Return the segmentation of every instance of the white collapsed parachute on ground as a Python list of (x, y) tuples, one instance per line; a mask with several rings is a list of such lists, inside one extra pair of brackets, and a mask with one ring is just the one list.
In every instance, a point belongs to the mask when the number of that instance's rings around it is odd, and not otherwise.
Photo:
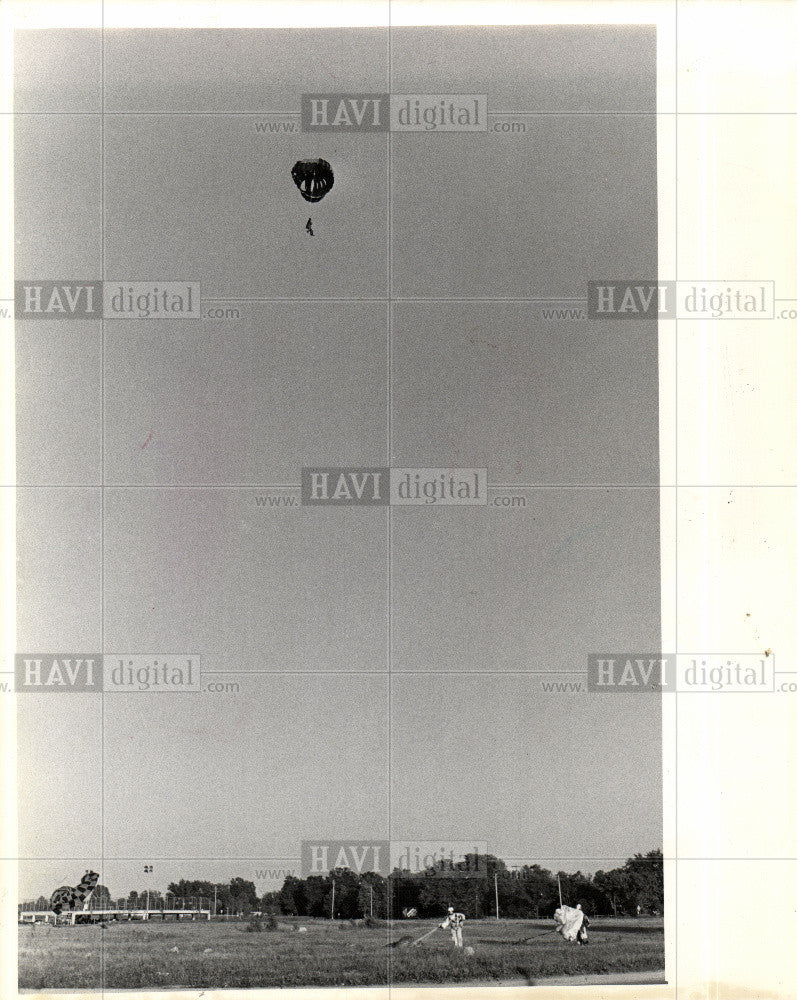
[(586, 944), (588, 940), (587, 929), (589, 920), (579, 904), (575, 909), (566, 905), (562, 905), (554, 912), (554, 919), (556, 923), (556, 932), (561, 934), (564, 940), (571, 942), (577, 941), (581, 944)]

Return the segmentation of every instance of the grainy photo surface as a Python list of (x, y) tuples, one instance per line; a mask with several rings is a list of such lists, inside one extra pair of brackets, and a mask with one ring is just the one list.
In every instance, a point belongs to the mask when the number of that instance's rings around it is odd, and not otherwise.
[(658, 279), (655, 25), (281, 29), (20, 29), (14, 36), (15, 280), (18, 600), (15, 670), (19, 780), (19, 988), (26, 991), (664, 983), (662, 704), (670, 663), (662, 651), (659, 435), (659, 316), (669, 307)]

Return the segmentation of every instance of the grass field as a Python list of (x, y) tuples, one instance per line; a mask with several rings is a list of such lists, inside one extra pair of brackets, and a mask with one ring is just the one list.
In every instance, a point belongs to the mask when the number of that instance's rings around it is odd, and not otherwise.
[(246, 933), (245, 924), (216, 922), (159, 922), (67, 926), (20, 926), (19, 931), (19, 985), (21, 989), (202, 987), (220, 988), (383, 985), (388, 983), (405, 984), (530, 983), (539, 977), (664, 970), (664, 937), (661, 919), (597, 919), (589, 926), (590, 946), (570, 945), (551, 932), (552, 921), (468, 921), (463, 941), (475, 949), (472, 957), (453, 949), (448, 933), (440, 930), (415, 948), (387, 946), (405, 936), (416, 938), (436, 925), (434, 921), (403, 921), (390, 928), (369, 928), (328, 921), (294, 920), (308, 931), (281, 930)]

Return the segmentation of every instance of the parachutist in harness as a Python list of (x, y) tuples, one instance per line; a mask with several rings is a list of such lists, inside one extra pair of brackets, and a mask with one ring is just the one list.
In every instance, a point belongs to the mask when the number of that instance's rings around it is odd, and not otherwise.
[(312, 227), (312, 220), (313, 219), (309, 218), (306, 225), (306, 229), (309, 235), (314, 235), (314, 233)]
[(449, 905), (447, 916), (440, 925), (443, 930), (450, 927), (453, 944), (457, 948), (463, 948), (462, 930), (466, 917), (461, 913), (455, 912), (453, 907)]

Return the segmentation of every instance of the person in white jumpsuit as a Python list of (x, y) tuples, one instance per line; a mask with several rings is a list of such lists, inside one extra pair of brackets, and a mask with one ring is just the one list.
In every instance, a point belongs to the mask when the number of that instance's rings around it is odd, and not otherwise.
[(461, 913), (455, 912), (453, 907), (449, 905), (447, 915), (440, 927), (444, 929), (450, 928), (453, 943), (456, 948), (463, 948), (462, 930), (466, 917)]

